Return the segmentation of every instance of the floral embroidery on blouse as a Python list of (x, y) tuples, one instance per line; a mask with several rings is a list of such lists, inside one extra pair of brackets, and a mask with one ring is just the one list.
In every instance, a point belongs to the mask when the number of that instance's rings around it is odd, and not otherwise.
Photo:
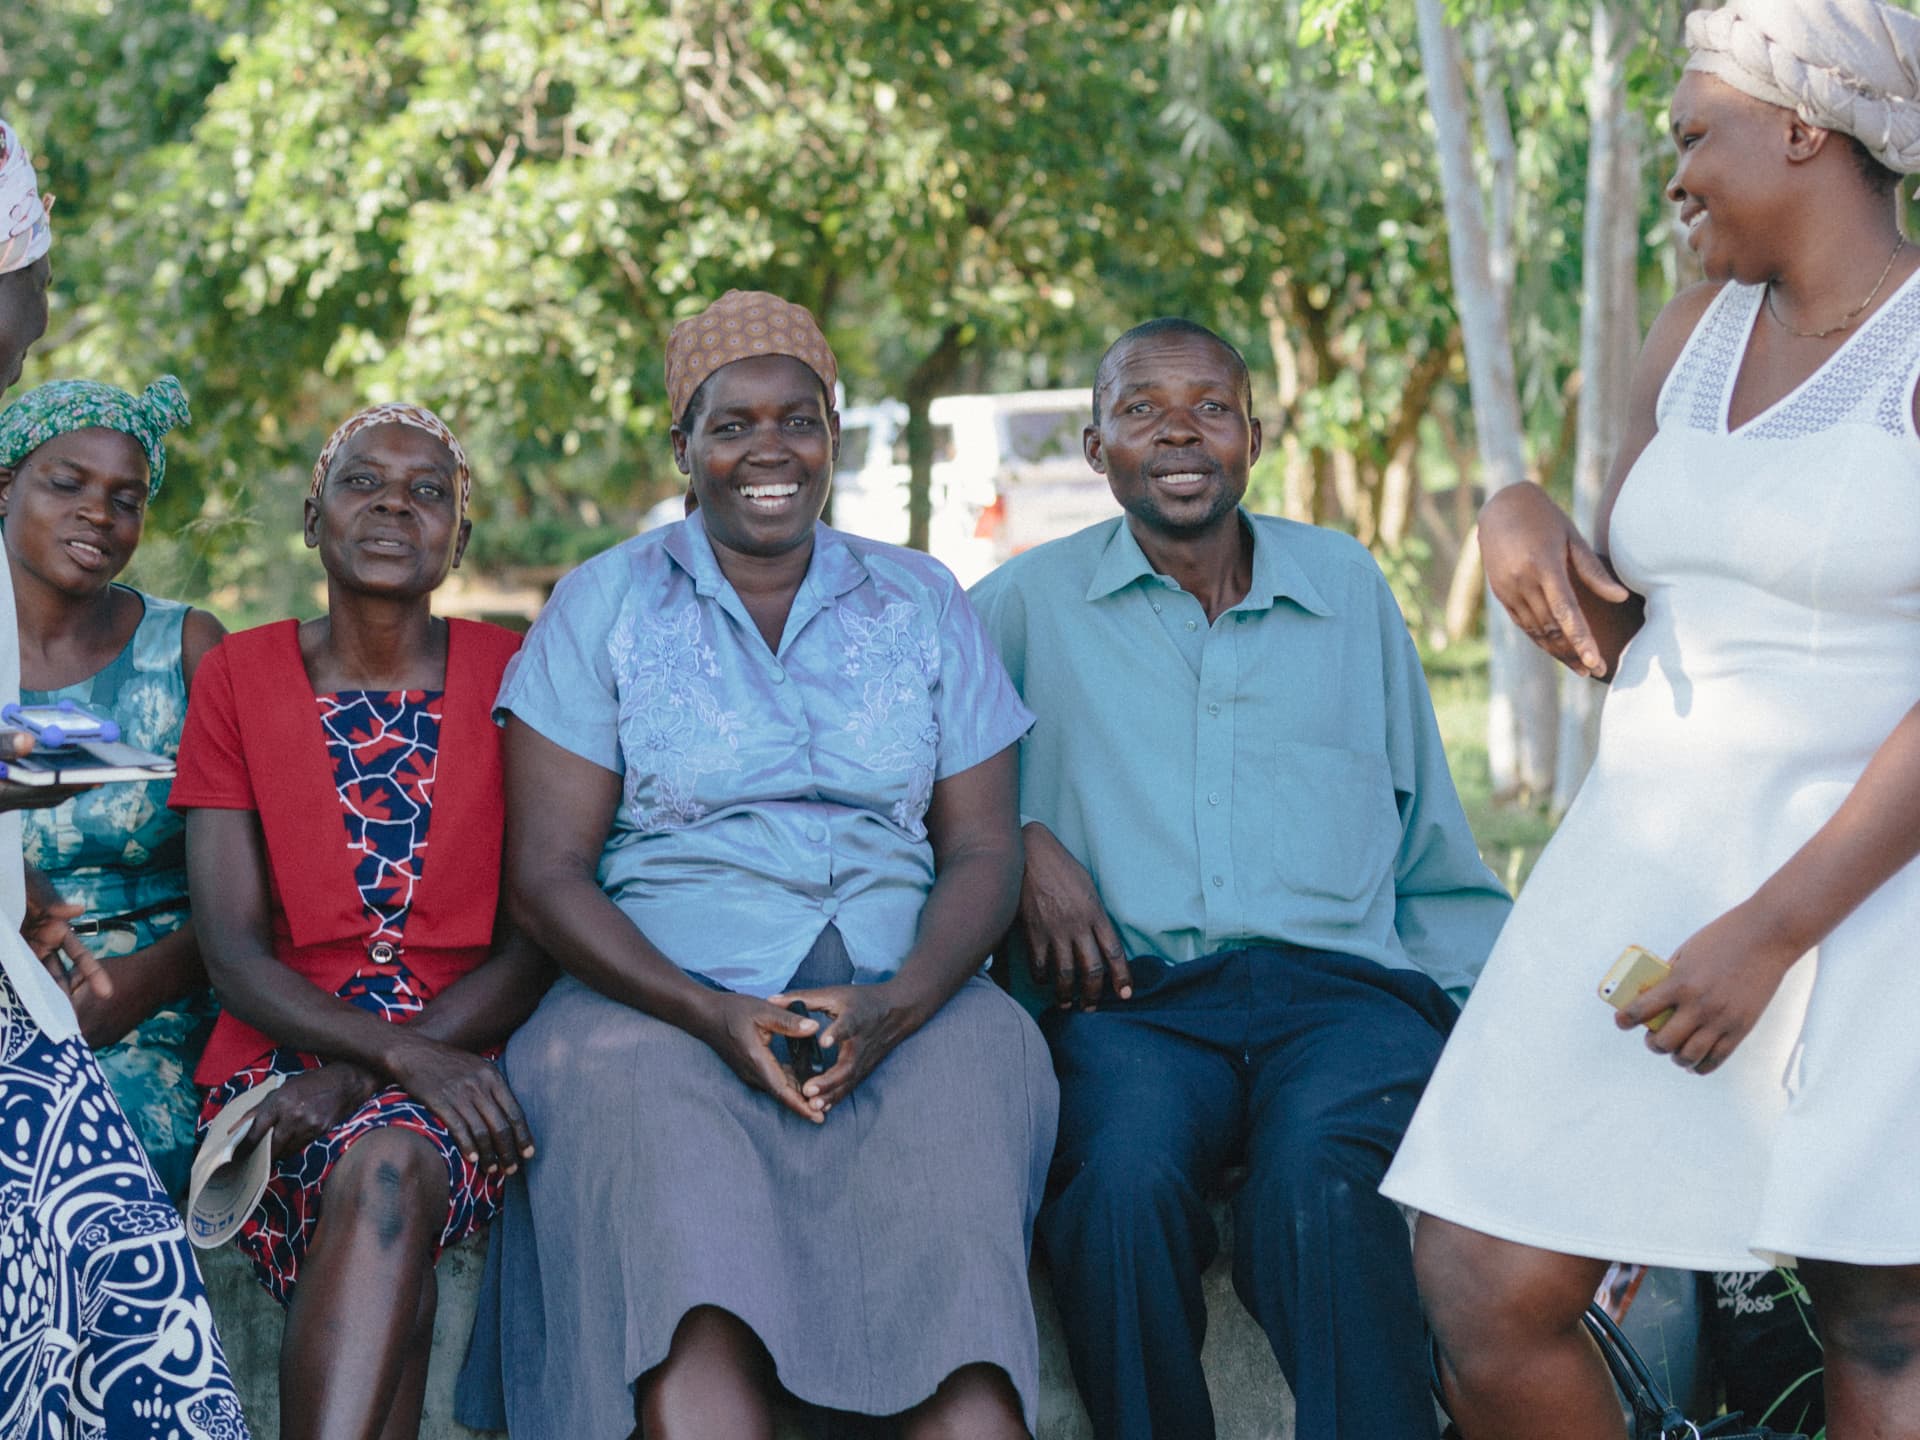
[(940, 637), (924, 622), (918, 607), (904, 602), (891, 602), (878, 617), (865, 617), (844, 606), (836, 614), (845, 636), (843, 676), (859, 685), (860, 702), (844, 723), (870, 772), (885, 774), (906, 772), (907, 790), (891, 807), (891, 819), (914, 839), (925, 838), (924, 816), (931, 799), (940, 729), (931, 701), (931, 691), (940, 669)]
[(698, 600), (684, 605), (677, 614), (661, 614), (642, 629), (631, 614), (623, 616), (607, 641), (614, 671), (624, 682), (620, 705), (620, 727), (626, 752), (626, 792), (632, 823), (644, 833), (688, 826), (708, 813), (696, 797), (696, 785), (703, 775), (739, 770), (740, 720), (736, 711), (722, 708), (710, 682), (720, 676), (714, 649), (704, 639)]

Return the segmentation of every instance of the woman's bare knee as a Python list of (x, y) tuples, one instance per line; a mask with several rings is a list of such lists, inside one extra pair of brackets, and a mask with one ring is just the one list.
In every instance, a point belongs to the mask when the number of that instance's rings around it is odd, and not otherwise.
[(637, 1433), (655, 1440), (716, 1437), (745, 1440), (771, 1435), (774, 1384), (772, 1359), (751, 1327), (732, 1313), (709, 1305), (690, 1309), (679, 1321), (665, 1361), (641, 1377), (635, 1386)]
[(1017, 1440), (1027, 1435), (1020, 1398), (1007, 1373), (997, 1365), (980, 1363), (962, 1367), (945, 1378), (934, 1395), (901, 1418), (902, 1440)]
[(446, 1164), (433, 1144), (417, 1133), (396, 1127), (377, 1131), (356, 1141), (329, 1173), (323, 1188), (323, 1227), (337, 1236), (344, 1230), (353, 1233), (357, 1243), (370, 1241), (384, 1251), (417, 1241), (423, 1233), (437, 1239), (444, 1222), (447, 1200)]
[(1858, 1368), (1862, 1373), (1884, 1379), (1920, 1375), (1920, 1266), (1862, 1266), (1809, 1262), (1801, 1268), (1814, 1302), (1814, 1312), (1830, 1367)]
[(1525, 1347), (1531, 1338), (1562, 1335), (1577, 1325), (1605, 1270), (1603, 1263), (1509, 1242), (1428, 1215), (1418, 1221), (1414, 1252), (1417, 1283), (1433, 1329), (1451, 1366), (1472, 1365), (1474, 1358)]

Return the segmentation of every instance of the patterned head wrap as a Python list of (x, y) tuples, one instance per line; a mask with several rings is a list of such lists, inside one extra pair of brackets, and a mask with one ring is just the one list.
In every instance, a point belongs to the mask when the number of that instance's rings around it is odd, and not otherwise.
[(1688, 70), (1706, 73), (1761, 101), (1794, 111), (1808, 124), (1854, 137), (1883, 165), (1900, 174), (1920, 172), (1920, 18), (1877, 0), (1733, 0), (1717, 9), (1695, 11), (1687, 17)]
[(471, 468), (465, 451), (449, 427), (432, 411), (412, 403), (396, 402), (373, 406), (360, 411), (341, 424), (332, 434), (321, 451), (312, 473), (310, 495), (318, 497), (333, 462), (348, 440), (362, 431), (383, 424), (401, 424), (432, 435), (447, 447), (454, 462), (459, 515), (464, 517), (469, 507), (472, 487)]
[(0, 275), (23, 269), (47, 253), (51, 244), (50, 216), (51, 202), (42, 200), (38, 193), (34, 168), (25, 147), (11, 128), (0, 120)]
[(799, 360), (815, 372), (831, 397), (837, 380), (837, 362), (813, 315), (806, 309), (766, 292), (730, 290), (700, 314), (676, 323), (667, 344), (665, 371), (671, 414), (676, 423), (685, 416), (686, 407), (700, 384), (724, 365), (758, 355), (785, 355)]
[(165, 434), (191, 421), (188, 398), (178, 378), (168, 375), (155, 380), (137, 397), (117, 387), (86, 380), (55, 381), (33, 388), (0, 413), (0, 467), (14, 469), (25, 457), (55, 437), (85, 428), (100, 427), (125, 433), (140, 445), (149, 463), (149, 499), (160, 490), (166, 474)]

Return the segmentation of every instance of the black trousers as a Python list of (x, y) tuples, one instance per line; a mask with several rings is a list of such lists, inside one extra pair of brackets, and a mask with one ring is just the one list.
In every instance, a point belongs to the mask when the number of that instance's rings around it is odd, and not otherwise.
[(1064, 1322), (1074, 1374), (1100, 1440), (1207, 1440), (1215, 1426), (1199, 1358), (1206, 1320), (1200, 1278), (1219, 1246), (1206, 1201), (1228, 1164), (1244, 1161), (1247, 1178), (1233, 1200), (1235, 1290), (1265, 1332), (1295, 1397), (1297, 1440), (1431, 1440), (1437, 1433), (1407, 1227), (1399, 1208), (1377, 1192), (1457, 1013), (1451, 999), (1426, 976), (1294, 946), (1226, 952), (1177, 966), (1150, 959), (1134, 964), (1135, 997), (1088, 1013), (1052, 1011), (1043, 1019), (1062, 1089), (1058, 1146), (1039, 1230)]

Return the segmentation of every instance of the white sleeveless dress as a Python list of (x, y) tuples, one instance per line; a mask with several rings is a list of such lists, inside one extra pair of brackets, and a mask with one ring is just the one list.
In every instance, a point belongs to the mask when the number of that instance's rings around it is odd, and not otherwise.
[(1920, 862), (1908, 864), (1791, 971), (1752, 1034), (1716, 1073), (1696, 1077), (1616, 1028), (1596, 984), (1629, 942), (1665, 955), (1751, 893), (1837, 810), (1868, 761), (1920, 696), (1920, 440), (1911, 419), (1920, 362), (1920, 285), (1911, 278), (1823, 367), (1781, 402), (1729, 433), (1730, 393), (1765, 291), (1729, 284), (1699, 322), (1660, 395), (1657, 433), (1626, 481), (1611, 523), (1612, 558), (1623, 580), (1647, 599), (1645, 625), (1626, 650), (1605, 704), (1596, 764), (1513, 911), (1381, 1189), (1394, 1200), (1497, 1237), (1580, 1256), (1698, 1269), (1754, 1269), (1800, 1257), (1868, 1264), (1920, 1263)]

